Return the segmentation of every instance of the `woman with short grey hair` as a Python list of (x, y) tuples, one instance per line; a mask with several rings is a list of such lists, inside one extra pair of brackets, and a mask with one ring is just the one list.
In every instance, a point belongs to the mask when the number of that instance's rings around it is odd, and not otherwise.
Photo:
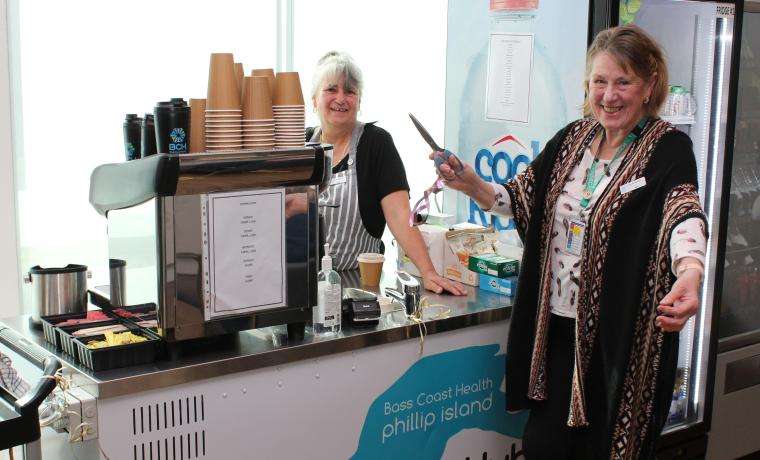
[(409, 189), (403, 163), (390, 134), (373, 123), (364, 123), (357, 120), (363, 87), (362, 73), (352, 58), (346, 53), (330, 51), (318, 61), (313, 80), (312, 99), (313, 106), (320, 119), (320, 126), (307, 129), (306, 141), (333, 144), (333, 173), (330, 185), (320, 197), (320, 209), (325, 221), (326, 239), (330, 246), (335, 268), (339, 270), (354, 269), (358, 267), (357, 256), (364, 252), (385, 252), (381, 237), (387, 224), (398, 243), (422, 274), (424, 288), (439, 293), (445, 290), (458, 295), (467, 293), (462, 285), (439, 275), (434, 268), (419, 230), (409, 225)]
[(360, 101), (364, 84), (363, 77), (361, 70), (355, 62), (348, 54), (335, 51), (330, 51), (317, 61), (317, 65), (312, 80), (312, 100), (316, 99), (322, 83), (327, 80), (334, 81), (344, 78), (347, 88), (353, 88), (356, 93)]

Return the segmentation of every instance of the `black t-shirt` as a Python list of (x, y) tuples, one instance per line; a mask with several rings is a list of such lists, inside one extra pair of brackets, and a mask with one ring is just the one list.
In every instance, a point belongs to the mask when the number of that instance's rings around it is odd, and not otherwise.
[[(377, 238), (381, 237), (385, 229), (386, 221), (380, 202), (388, 194), (401, 190), (410, 191), (402, 161), (390, 134), (382, 128), (375, 126), (374, 122), (365, 124), (364, 130), (357, 146), (356, 163), (359, 208), (362, 222), (368, 233)], [(348, 169), (348, 154), (339, 164), (333, 167), (333, 173), (344, 171)], [(306, 128), (306, 141), (310, 140), (314, 132), (314, 128)]]

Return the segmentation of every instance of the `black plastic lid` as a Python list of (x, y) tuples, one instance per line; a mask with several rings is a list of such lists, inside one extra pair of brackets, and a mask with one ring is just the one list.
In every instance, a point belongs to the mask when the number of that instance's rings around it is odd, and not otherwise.
[(153, 125), (154, 123), (154, 115), (152, 114), (145, 114), (145, 116), (142, 121), (142, 125)]
[(178, 109), (189, 108), (185, 100), (181, 98), (173, 98), (168, 101), (159, 101), (156, 108), (163, 108), (161, 109), (169, 108)]
[(87, 265), (69, 264), (64, 267), (55, 267), (43, 268), (38, 265), (34, 266), (30, 268), (30, 274), (59, 274), (72, 273), (83, 272), (87, 270)]
[(139, 126), (143, 119), (135, 114), (127, 114), (124, 123), (125, 126), (130, 125), (134, 125)]

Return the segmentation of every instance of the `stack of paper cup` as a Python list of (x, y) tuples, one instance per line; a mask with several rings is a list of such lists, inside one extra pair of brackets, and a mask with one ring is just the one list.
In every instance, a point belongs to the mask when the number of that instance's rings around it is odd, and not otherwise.
[(243, 84), (243, 101), (242, 140), (244, 149), (270, 150), (275, 148), (275, 122), (267, 77), (244, 77)]
[(208, 91), (205, 113), (205, 146), (207, 151), (212, 152), (238, 150), (242, 148), (242, 128), (241, 124), (242, 114), (240, 97), (241, 93), (237, 81), (237, 76), (232, 53), (212, 53), (210, 61)]
[(276, 75), (273, 94), (273, 112), (275, 127), (275, 148), (294, 148), (303, 147), (305, 143), (305, 121), (304, 100), (299, 77), (297, 72), (281, 72)]
[(195, 99), (191, 98), (189, 103), (190, 107), (190, 114), (191, 118), (190, 123), (190, 138), (189, 153), (196, 153), (205, 152), (205, 121), (206, 99)]

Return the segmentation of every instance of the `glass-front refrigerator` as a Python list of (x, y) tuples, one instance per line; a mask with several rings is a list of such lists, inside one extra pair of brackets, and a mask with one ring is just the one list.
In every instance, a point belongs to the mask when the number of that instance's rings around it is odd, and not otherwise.
[(706, 268), (699, 313), (681, 331), (677, 377), (668, 421), (658, 451), (658, 458), (704, 458), (707, 447), (713, 380), (711, 349), (716, 343), (716, 281), (720, 279), (718, 271), (723, 263), (719, 258), (719, 230), (721, 219), (723, 176), (730, 153), (731, 133), (727, 133), (727, 124), (731, 116), (730, 92), (732, 73), (732, 54), (736, 4), (727, 2), (670, 0), (613, 0), (608, 2), (596, 1), (592, 13), (592, 31), (597, 32), (607, 26), (633, 23), (641, 27), (659, 43), (665, 52), (669, 75), (669, 95), (660, 115), (691, 137), (698, 172), (698, 179), (701, 201), (708, 218), (709, 239), (706, 254)]
[(760, 1), (745, 1), (742, 15), (741, 38), (735, 42), (739, 49), (737, 73), (736, 110), (732, 166), (727, 172), (725, 181), (721, 247), (723, 272), (720, 295), (717, 304), (719, 308), (718, 339), (711, 424), (709, 436), (708, 459), (733, 459), (753, 454), (760, 455)]

